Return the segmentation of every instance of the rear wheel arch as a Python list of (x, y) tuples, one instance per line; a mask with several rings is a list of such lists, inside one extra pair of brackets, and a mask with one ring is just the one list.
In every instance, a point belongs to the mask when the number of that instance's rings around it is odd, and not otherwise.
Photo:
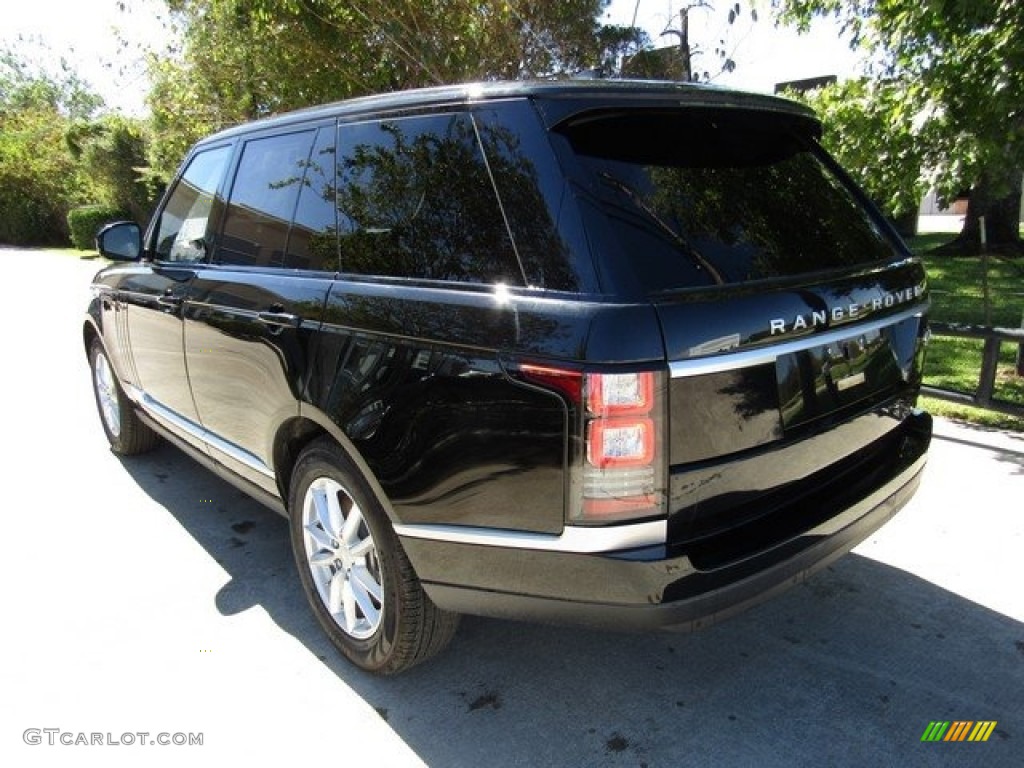
[(281, 498), (287, 502), (293, 470), (300, 454), (311, 443), (327, 434), (323, 428), (312, 420), (300, 416), (289, 419), (279, 426), (273, 441), (272, 456), (276, 479)]
[(326, 438), (337, 444), (358, 469), (385, 511), (392, 524), (399, 523), (387, 496), (372, 470), (353, 443), (329, 417), (318, 409), (303, 402), (300, 415), (286, 422), (280, 426), (275, 437), (273, 451), (274, 467), (281, 498), (287, 500), (289, 496), (293, 470), (300, 455), (307, 447), (319, 439)]

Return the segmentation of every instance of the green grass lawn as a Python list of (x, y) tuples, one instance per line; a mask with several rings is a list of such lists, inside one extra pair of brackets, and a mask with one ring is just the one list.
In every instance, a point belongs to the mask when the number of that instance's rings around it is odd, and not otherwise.
[[(907, 240), (912, 249), (924, 259), (928, 273), (932, 299), (932, 321), (986, 325), (986, 305), (983, 288), (984, 264), (980, 257), (932, 256), (927, 251), (952, 239), (950, 234), (926, 234)], [(983, 343), (979, 340), (934, 337), (928, 351), (924, 382), (933, 386), (973, 393), (978, 383)], [(992, 257), (988, 261), (989, 303), (988, 314), (992, 325), (1013, 328), (1021, 326), (1024, 309), (1024, 262)], [(1024, 420), (930, 398), (923, 398), (923, 407), (935, 414), (976, 423), (1024, 431)], [(1011, 344), (1002, 344), (995, 398), (1024, 405), (1024, 377), (1015, 376), (1016, 347)]]

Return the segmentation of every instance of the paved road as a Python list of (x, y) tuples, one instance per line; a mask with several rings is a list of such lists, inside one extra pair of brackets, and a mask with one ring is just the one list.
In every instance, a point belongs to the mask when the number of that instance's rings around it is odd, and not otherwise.
[[(621, 635), (469, 618), (446, 655), (395, 680), (377, 680), (349, 668), (328, 646), (304, 605), (288, 549), (286, 524), (170, 448), (123, 463), (107, 451), (93, 405), (78, 329), (94, 264), (42, 253), (0, 251), (0, 265), (6, 278), (2, 418), (6, 524), (0, 538), (4, 617), (0, 646), (0, 765), (229, 765), (518, 766), (1020, 766), (1024, 760), (1024, 438), (942, 424), (921, 494), (896, 519), (854, 553), (800, 587), (731, 621), (694, 635)], [(73, 745), (24, 744), (23, 733), (30, 728), (123, 741), (154, 741), (160, 733), (202, 733), (203, 746)], [(931, 720), (997, 720), (997, 729), (985, 744), (921, 744), (920, 737)]]

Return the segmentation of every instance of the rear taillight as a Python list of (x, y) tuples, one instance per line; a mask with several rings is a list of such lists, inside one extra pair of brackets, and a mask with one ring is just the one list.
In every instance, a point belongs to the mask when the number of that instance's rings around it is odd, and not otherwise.
[(564, 396), (571, 407), (571, 438), (567, 456), (570, 469), (568, 522), (577, 525), (608, 523), (664, 515), (666, 460), (663, 434), (666, 402), (664, 373), (659, 372), (591, 373), (540, 364), (519, 364), (518, 370), (528, 381)]
[(602, 469), (628, 467), (640, 467), (650, 465), (655, 455), (654, 425), (650, 419), (631, 420), (625, 419), (595, 419), (589, 423), (587, 439), (587, 460), (592, 466)]
[(582, 497), (574, 522), (601, 522), (657, 515), (663, 513), (664, 462), (661, 432), (664, 395), (656, 374), (650, 371), (625, 373), (592, 373), (585, 376), (585, 448), (582, 472)]
[(605, 417), (649, 414), (653, 408), (654, 392), (654, 374), (649, 372), (622, 374), (591, 374), (587, 376), (588, 411)]

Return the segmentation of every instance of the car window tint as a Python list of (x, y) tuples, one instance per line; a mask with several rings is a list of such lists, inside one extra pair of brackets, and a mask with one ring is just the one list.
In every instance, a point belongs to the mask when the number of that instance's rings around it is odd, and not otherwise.
[(231, 151), (230, 145), (199, 152), (192, 158), (170, 195), (160, 217), (155, 249), (156, 260), (178, 262), (195, 262), (204, 260), (207, 255), (207, 227), (214, 198)]
[(286, 266), (291, 268), (333, 271), (338, 270), (337, 231), (337, 213), (335, 197), (335, 143), (336, 131), (334, 125), (320, 129), (312, 152), (307, 163), (294, 220), (289, 237)]
[(311, 130), (251, 140), (245, 143), (229, 198), (221, 238), (214, 263), (248, 266), (284, 266), (284, 257), (289, 228), (309, 159), (315, 132)]
[(524, 279), (470, 118), (463, 113), (344, 125), (340, 126), (337, 192), (342, 272), (477, 283), (523, 285)]
[[(577, 291), (594, 280), (585, 270), (590, 258), (574, 259), (571, 255), (570, 239), (565, 236), (573, 230), (563, 219), (561, 232), (558, 222), (563, 216), (562, 206), (563, 188), (561, 173), (547, 135), (532, 105), (524, 100), (476, 108), (473, 113), (492, 176), (505, 212), (517, 252), (531, 285), (554, 290)], [(577, 241), (577, 253), (587, 246)]]
[(832, 171), (818, 147), (793, 122), (760, 113), (691, 112), (685, 113), (653, 112), (599, 116), (562, 129), (592, 174), (591, 187), (618, 236), (622, 257), (628, 259), (648, 291), (745, 282), (847, 268), (894, 258), (896, 247), (844, 180)]

